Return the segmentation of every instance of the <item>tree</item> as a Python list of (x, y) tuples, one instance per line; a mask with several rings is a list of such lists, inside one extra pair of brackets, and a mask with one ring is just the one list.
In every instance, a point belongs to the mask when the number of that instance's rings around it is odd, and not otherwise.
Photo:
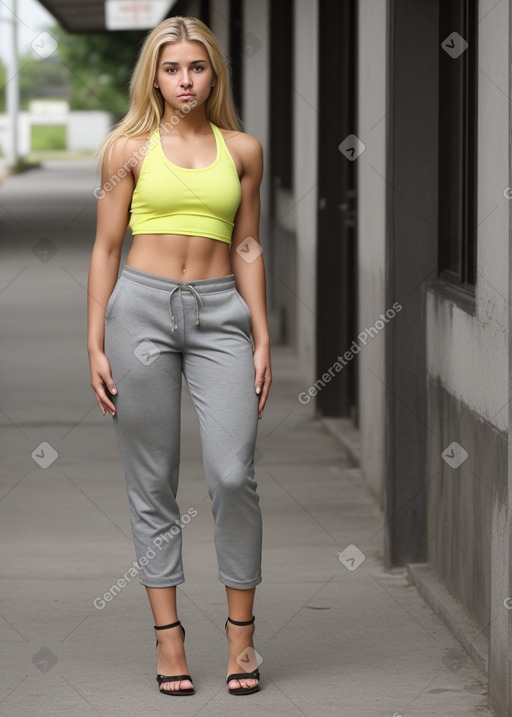
[(68, 100), (70, 92), (70, 72), (62, 63), (58, 57), (51, 56), (44, 59), (36, 59), (31, 52), (20, 58), (19, 63), (20, 72), (19, 76), (20, 98), (20, 106), (21, 110), (27, 110), (30, 101), (36, 99), (53, 99)]
[(48, 30), (58, 42), (57, 55), (70, 73), (71, 92), (70, 101), (71, 109), (101, 109), (111, 112), (118, 121), (128, 109), (128, 91), (130, 76), (146, 33), (142, 31), (125, 31), (84, 34), (69, 34), (58, 25)]

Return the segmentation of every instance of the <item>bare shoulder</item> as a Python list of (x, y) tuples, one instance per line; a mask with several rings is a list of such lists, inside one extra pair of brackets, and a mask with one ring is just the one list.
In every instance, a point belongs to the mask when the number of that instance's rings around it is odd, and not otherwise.
[(231, 153), (238, 158), (243, 169), (244, 173), (254, 172), (258, 174), (262, 171), (263, 159), (263, 149), (261, 143), (253, 136), (242, 131), (221, 129), (222, 134)]
[(262, 145), (255, 137), (241, 131), (221, 129), (225, 139), (230, 141), (239, 151), (250, 154), (255, 155), (262, 152)]
[(112, 144), (111, 153), (111, 161), (114, 166), (119, 167), (133, 168), (139, 164), (145, 153), (143, 148), (147, 145), (149, 139), (149, 135), (144, 135), (133, 137), (123, 135), (116, 138)]

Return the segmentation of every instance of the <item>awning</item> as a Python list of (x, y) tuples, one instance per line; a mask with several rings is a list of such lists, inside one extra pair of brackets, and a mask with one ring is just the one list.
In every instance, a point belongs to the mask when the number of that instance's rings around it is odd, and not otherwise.
[(171, 9), (177, 4), (177, 0), (40, 0), (41, 4), (45, 7), (68, 32), (80, 33), (85, 32), (99, 32), (109, 30), (124, 30), (149, 29), (153, 27), (170, 14)]
[(85, 32), (106, 31), (105, 18), (105, 0), (40, 0), (41, 4), (45, 7), (68, 32)]

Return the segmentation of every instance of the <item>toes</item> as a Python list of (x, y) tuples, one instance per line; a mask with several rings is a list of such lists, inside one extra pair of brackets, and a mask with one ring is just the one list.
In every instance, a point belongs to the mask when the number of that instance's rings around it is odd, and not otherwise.
[(231, 680), (228, 686), (230, 689), (249, 688), (254, 687), (258, 685), (258, 680), (250, 678), (252, 679)]
[(161, 687), (161, 691), (169, 692), (173, 692), (179, 690), (184, 690), (193, 689), (193, 684), (188, 680), (184, 680), (180, 681), (175, 681), (162, 683)]

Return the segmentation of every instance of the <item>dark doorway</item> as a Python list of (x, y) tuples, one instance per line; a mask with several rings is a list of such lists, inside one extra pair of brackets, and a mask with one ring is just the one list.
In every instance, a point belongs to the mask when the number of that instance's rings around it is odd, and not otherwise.
[[(356, 338), (357, 318), (357, 206), (356, 202), (357, 162), (357, 141), (346, 140), (351, 135), (356, 135), (356, 69), (357, 8), (355, 0), (320, 0), (319, 15), (318, 180), (316, 356), (316, 376), (321, 377), (350, 347)], [(317, 409), (324, 416), (351, 417), (357, 427), (357, 355), (353, 355), (329, 383), (317, 396)]]

